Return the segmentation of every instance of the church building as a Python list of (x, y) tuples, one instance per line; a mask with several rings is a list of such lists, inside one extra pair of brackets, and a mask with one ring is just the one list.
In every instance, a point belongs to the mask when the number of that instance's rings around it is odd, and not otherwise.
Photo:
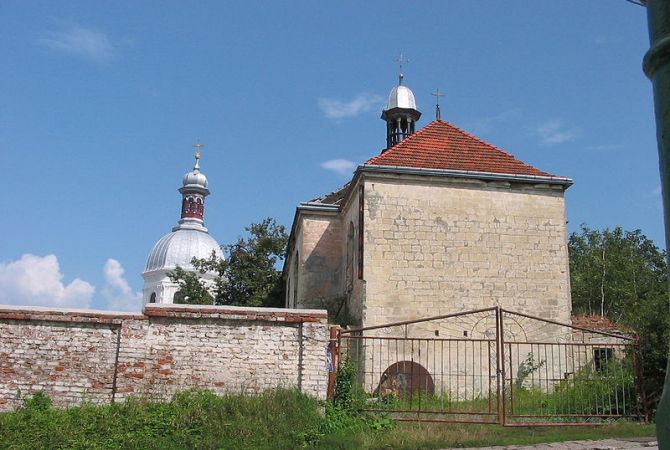
[[(169, 279), (168, 274), (179, 266), (188, 271), (194, 270), (191, 262), (193, 258), (209, 258), (213, 251), (218, 257), (223, 257), (218, 242), (208, 233), (208, 229), (204, 225), (204, 215), (205, 197), (210, 194), (207, 177), (200, 171), (200, 152), (195, 154), (195, 164), (192, 171), (185, 174), (179, 191), (182, 195), (181, 218), (171, 232), (159, 239), (149, 254), (145, 270), (142, 274), (144, 280), (143, 299), (144, 304), (151, 303), (182, 303), (182, 299), (178, 284)], [(201, 275), (205, 283), (212, 283), (216, 274), (205, 273)], [(196, 143), (196, 147), (203, 146)]]
[(386, 123), (386, 149), (357, 167), (350, 182), (336, 192), (299, 204), (295, 214), (283, 273), (286, 287), (286, 308), (327, 308), (331, 321), (356, 327), (376, 325), (496, 306), (564, 323), (570, 323), (571, 308), (564, 194), (573, 180), (543, 171), (517, 159), (511, 154), (476, 137), (439, 117), (418, 131), (414, 129), (420, 117), (413, 92), (403, 84), (403, 76), (392, 90), (381, 116)]

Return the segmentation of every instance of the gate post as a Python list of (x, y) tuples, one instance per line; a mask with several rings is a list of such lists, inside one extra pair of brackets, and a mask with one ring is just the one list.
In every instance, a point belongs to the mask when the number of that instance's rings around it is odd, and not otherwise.
[(335, 392), (335, 386), (336, 374), (339, 363), (339, 327), (335, 326), (330, 326), (330, 332), (328, 348), (328, 375), (327, 398), (328, 400), (333, 401)]
[(495, 313), (495, 335), (496, 357), (496, 395), (497, 401), (498, 423), (503, 425), (502, 410), (504, 406), (502, 400), (502, 391), (501, 368), (501, 355), (500, 353), (501, 349), (500, 338), (501, 334), (500, 329), (500, 308), (496, 306)]
[(499, 424), (505, 425), (506, 421), (506, 416), (505, 412), (506, 406), (505, 391), (505, 370), (504, 347), (503, 311), (501, 307), (497, 305), (496, 310), (496, 330), (497, 362), (498, 392), (498, 416)]

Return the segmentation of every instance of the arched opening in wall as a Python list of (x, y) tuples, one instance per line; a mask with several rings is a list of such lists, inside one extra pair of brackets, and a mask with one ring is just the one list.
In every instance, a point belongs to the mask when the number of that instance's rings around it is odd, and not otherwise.
[(287, 309), (292, 307), (291, 302), (291, 280), (292, 279), (288, 278), (286, 284), (286, 301), (285, 301)]
[(156, 294), (157, 293), (153, 292), (150, 297), (149, 302), (150, 303), (156, 303)]
[(294, 270), (295, 276), (293, 288), (293, 308), (297, 307), (298, 299), (299, 273), (299, 266), (300, 268), (299, 259), (299, 252), (296, 252), (295, 257), (295, 261)]
[(346, 284), (345, 288), (347, 293), (351, 293), (353, 290), (354, 268), (355, 247), (354, 234), (354, 226), (352, 222), (350, 222), (347, 236), (346, 259)]
[(176, 304), (183, 304), (184, 302), (184, 297), (181, 292), (182, 291), (176, 291), (173, 297), (173, 303)]
[(385, 370), (380, 379), (379, 385), (375, 391), (376, 395), (384, 396), (393, 395), (399, 398), (406, 399), (415, 394), (434, 395), (435, 391), (434, 381), (428, 370), (418, 363), (410, 361), (401, 361), (391, 365)]

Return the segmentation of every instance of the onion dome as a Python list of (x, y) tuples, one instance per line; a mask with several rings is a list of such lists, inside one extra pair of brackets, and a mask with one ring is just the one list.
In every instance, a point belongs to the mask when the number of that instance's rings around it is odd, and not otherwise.
[(200, 172), (200, 166), (199, 164), (200, 154), (199, 152), (195, 154), (196, 161), (193, 170), (185, 174), (183, 178), (183, 188), (200, 188), (207, 191), (208, 185), (208, 181), (206, 176)]

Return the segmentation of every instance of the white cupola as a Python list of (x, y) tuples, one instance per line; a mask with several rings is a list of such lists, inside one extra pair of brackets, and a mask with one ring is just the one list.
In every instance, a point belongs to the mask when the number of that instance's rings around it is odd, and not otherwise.
[[(178, 285), (170, 280), (167, 274), (178, 266), (186, 270), (195, 270), (191, 263), (193, 258), (209, 258), (213, 253), (219, 257), (223, 256), (218, 243), (208, 232), (204, 224), (204, 209), (205, 197), (210, 193), (206, 176), (200, 172), (200, 152), (195, 155), (196, 160), (193, 170), (184, 175), (182, 185), (179, 189), (182, 196), (181, 218), (171, 232), (162, 237), (154, 246), (149, 254), (145, 270), (142, 274), (144, 281), (143, 299), (145, 303), (177, 303), (180, 299)], [(206, 273), (201, 275), (205, 280), (213, 281), (215, 274)]]

